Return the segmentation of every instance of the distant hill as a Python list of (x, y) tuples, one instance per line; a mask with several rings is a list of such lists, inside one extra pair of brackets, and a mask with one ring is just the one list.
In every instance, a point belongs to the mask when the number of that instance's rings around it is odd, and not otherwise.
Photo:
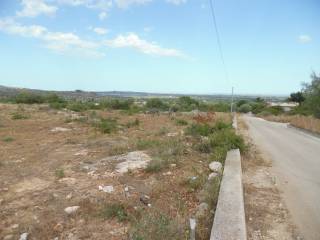
[[(81, 100), (92, 99), (99, 99), (107, 97), (126, 98), (149, 98), (153, 97), (164, 98), (175, 98), (187, 95), (199, 99), (208, 100), (212, 100), (221, 101), (230, 100), (230, 95), (224, 94), (201, 95), (193, 94), (179, 94), (157, 93), (138, 92), (124, 91), (109, 91), (95, 92), (78, 90), (72, 91), (51, 91), (34, 89), (20, 88), (1, 86), (0, 84), (0, 98), (7, 97), (11, 97), (16, 95), (22, 92), (28, 92), (43, 95), (41, 94), (55, 93), (58, 95), (67, 99), (77, 99)], [(268, 101), (272, 101), (276, 102), (285, 100), (288, 97), (284, 96), (277, 96), (255, 95), (235, 95), (235, 99), (245, 99), (250, 100), (254, 99), (258, 97), (262, 98)]]

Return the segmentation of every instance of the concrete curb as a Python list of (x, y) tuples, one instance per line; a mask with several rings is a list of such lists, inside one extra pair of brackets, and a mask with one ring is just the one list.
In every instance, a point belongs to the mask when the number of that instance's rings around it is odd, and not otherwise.
[(223, 177), (221, 184), (217, 207), (215, 215), (212, 229), (211, 233), (210, 240), (246, 240), (247, 238), (245, 217), (244, 204), (243, 190), (242, 181), (241, 158), (239, 149), (235, 149), (228, 152), (225, 163)]

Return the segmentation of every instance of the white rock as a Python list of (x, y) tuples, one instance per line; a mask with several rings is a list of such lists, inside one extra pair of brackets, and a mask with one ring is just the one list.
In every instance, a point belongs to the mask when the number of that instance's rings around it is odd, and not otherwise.
[(72, 193), (69, 193), (66, 197), (67, 200), (70, 200), (72, 197)]
[(212, 180), (218, 176), (219, 175), (215, 172), (211, 173), (210, 173), (208, 177), (209, 182), (211, 180)]
[(10, 234), (11, 235), (7, 235), (2, 239), (5, 240), (10, 240), (14, 239), (14, 235)]
[(74, 178), (66, 177), (65, 178), (61, 178), (59, 181), (60, 183), (64, 183), (68, 185), (73, 185), (78, 181)]
[(27, 240), (28, 239), (28, 235), (30, 234), (27, 233), (23, 233), (22, 235), (21, 233), (19, 240)]
[(72, 130), (70, 129), (69, 129), (61, 127), (56, 127), (52, 129), (51, 128), (51, 132), (64, 132)]
[(170, 137), (174, 137), (178, 135), (180, 133), (174, 132), (172, 133), (168, 133), (167, 136)]
[(211, 162), (209, 165), (210, 170), (217, 173), (221, 174), (222, 172), (222, 164), (220, 162), (214, 161), (215, 162)]
[(111, 186), (104, 186), (102, 185), (101, 187), (101, 184), (98, 188), (100, 189), (98, 190), (108, 193), (112, 193), (114, 190), (113, 186), (109, 185)]
[(116, 165), (116, 172), (120, 173), (121, 174), (126, 173), (130, 170), (142, 169), (146, 168), (148, 164), (151, 160), (150, 156), (145, 153), (141, 151), (134, 151), (136, 152), (131, 152), (127, 154), (117, 156), (113, 157), (113, 159), (119, 161), (124, 161)]
[(76, 212), (80, 207), (81, 206), (70, 206), (72, 207), (68, 207), (63, 210), (68, 214), (72, 214)]

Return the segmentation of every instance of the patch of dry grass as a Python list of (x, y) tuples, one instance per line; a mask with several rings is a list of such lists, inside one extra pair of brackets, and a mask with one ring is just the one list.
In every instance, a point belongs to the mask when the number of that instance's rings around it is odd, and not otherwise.
[(304, 129), (309, 130), (316, 133), (320, 133), (320, 119), (317, 119), (311, 116), (305, 116), (297, 115), (291, 116), (285, 115), (282, 115), (278, 116), (267, 116), (263, 118), (270, 121), (282, 122), (285, 123), (289, 123), (294, 126), (300, 128)]

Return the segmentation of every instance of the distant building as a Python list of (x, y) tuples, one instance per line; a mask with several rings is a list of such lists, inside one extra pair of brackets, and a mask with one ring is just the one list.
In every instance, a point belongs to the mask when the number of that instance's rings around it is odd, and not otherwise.
[(300, 104), (293, 102), (267, 102), (268, 106), (273, 107), (280, 107), (286, 112), (288, 112), (292, 110), (293, 108), (298, 106)]

